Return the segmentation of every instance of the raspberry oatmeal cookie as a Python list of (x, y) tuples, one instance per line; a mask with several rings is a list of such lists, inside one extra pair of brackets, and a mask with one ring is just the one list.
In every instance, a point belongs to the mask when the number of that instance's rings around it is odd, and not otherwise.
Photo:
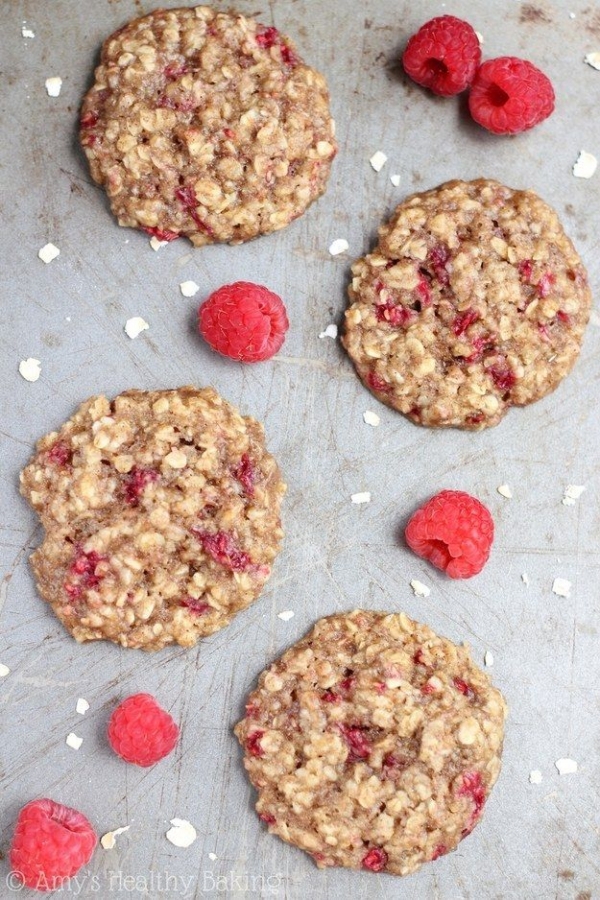
[(169, 391), (127, 391), (111, 402), (102, 396), (89, 399), (62, 428), (39, 441), (36, 454), (21, 476), (21, 491), (39, 515), (47, 535), (31, 558), (40, 593), (77, 641), (107, 639), (126, 647), (154, 650), (173, 643), (191, 647), (201, 637), (217, 631), (257, 598), (268, 578), (281, 541), (280, 502), (285, 489), (275, 460), (265, 449), (263, 429), (254, 419), (243, 417), (213, 390), (187, 387)]
[(291, 41), (276, 30), (234, 13), (218, 13), (206, 6), (153, 12), (126, 25), (105, 41), (94, 85), (83, 101), (79, 134), (94, 180), (105, 187), (119, 225), (142, 228), (164, 241), (185, 235), (197, 246), (218, 242), (239, 243), (287, 226), (324, 192), (336, 147), (325, 79), (303, 62)]
[(359, 610), (321, 619), (310, 634), (293, 647), (260, 676), (258, 688), (249, 696), (245, 717), (234, 729), (245, 751), (245, 766), (258, 793), (257, 811), (271, 832), (312, 854), (318, 866), (344, 866), (405, 875), (455, 848), (474, 828), (499, 773), (506, 708), (502, 695), (473, 663), (466, 648), (459, 647), (403, 615)]
[(411, 196), (398, 206), (389, 223), (381, 228), (379, 244), (372, 253), (354, 264), (343, 342), (364, 384), (383, 402), (424, 426), (449, 426), (478, 430), (497, 424), (511, 405), (523, 406), (548, 395), (571, 370), (578, 355), (592, 304), (585, 269), (553, 210), (533, 192), (513, 190), (493, 181), (481, 179), (472, 182), (452, 181), (427, 192)]

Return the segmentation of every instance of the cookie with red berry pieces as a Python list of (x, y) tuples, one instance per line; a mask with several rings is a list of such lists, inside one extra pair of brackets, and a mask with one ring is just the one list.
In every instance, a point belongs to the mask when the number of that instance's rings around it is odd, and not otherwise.
[(82, 103), (79, 137), (94, 180), (104, 186), (119, 225), (143, 229), (163, 241), (185, 236), (198, 246), (218, 242), (240, 243), (287, 226), (325, 191), (331, 165), (337, 150), (325, 78), (303, 62), (292, 42), (274, 27), (267, 27), (236, 13), (219, 13), (206, 6), (167, 10), (159, 9), (124, 26), (105, 41), (94, 84)]
[(340, 866), (406, 876), (455, 848), (474, 828), (500, 771), (506, 706), (501, 694), (473, 662), (466, 647), (456, 645), (403, 615), (360, 610), (321, 619), (307, 636), (288, 650), (259, 677), (258, 688), (249, 695), (245, 716), (234, 730), (245, 752), (244, 765), (258, 794), (257, 812), (272, 833), (310, 853), (319, 867)]
[(281, 542), (280, 504), (285, 488), (275, 459), (266, 450), (262, 425), (242, 415), (213, 390), (185, 387), (168, 391), (126, 391), (111, 402), (103, 396), (90, 398), (60, 430), (41, 439), (34, 457), (21, 476), (21, 490), (40, 517), (47, 534), (31, 560), (40, 593), (77, 641), (107, 639), (126, 647), (156, 650), (174, 642), (187, 647), (228, 624), (235, 614), (256, 600), (269, 576)]
[(555, 211), (532, 191), (513, 190), (495, 181), (480, 179), (470, 182), (452, 181), (426, 192), (413, 195), (398, 206), (388, 223), (381, 228), (379, 243), (372, 253), (354, 263), (342, 341), (364, 383), (379, 399), (420, 425), (478, 430), (497, 424), (511, 406), (523, 406), (538, 400), (554, 390), (572, 368), (578, 356), (592, 303), (586, 272)]

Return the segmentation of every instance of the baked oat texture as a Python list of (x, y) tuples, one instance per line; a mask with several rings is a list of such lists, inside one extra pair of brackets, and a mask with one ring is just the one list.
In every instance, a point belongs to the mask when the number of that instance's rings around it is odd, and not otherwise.
[(194, 8), (157, 10), (126, 25), (105, 41), (94, 84), (82, 105), (80, 137), (94, 180), (105, 187), (119, 225), (142, 228), (167, 241), (183, 234), (198, 246), (218, 242), (239, 243), (287, 226), (324, 192), (336, 147), (326, 79), (303, 62), (291, 41), (276, 30), (234, 13), (218, 13), (205, 5)]
[(279, 513), (284, 486), (275, 459), (266, 451), (262, 425), (242, 415), (213, 390), (184, 387), (176, 390), (124, 392), (111, 402), (103, 396), (90, 398), (61, 429), (39, 440), (36, 454), (21, 474), (21, 491), (40, 517), (47, 535), (31, 559), (39, 591), (71, 634), (79, 641), (107, 639), (124, 646), (154, 651), (174, 642), (186, 647), (227, 625), (236, 614), (255, 600), (269, 576), (282, 536)]
[(373, 252), (353, 265), (343, 343), (365, 385), (382, 401), (419, 424), (478, 430), (498, 424), (510, 406), (530, 404), (553, 391), (575, 364), (590, 313), (591, 296), (584, 267), (555, 212), (533, 192), (513, 190), (494, 181), (481, 179), (470, 182), (452, 181), (427, 192), (411, 196), (397, 207), (390, 221), (380, 229), (379, 243)]
[(499, 773), (506, 708), (502, 695), (472, 661), (469, 652), (403, 615), (360, 610), (321, 619), (310, 633), (260, 675), (258, 687), (249, 697), (245, 717), (234, 729), (245, 751), (244, 765), (258, 794), (257, 811), (272, 833), (312, 854), (318, 866), (346, 866), (407, 876), (426, 862), (451, 851), (474, 828)]

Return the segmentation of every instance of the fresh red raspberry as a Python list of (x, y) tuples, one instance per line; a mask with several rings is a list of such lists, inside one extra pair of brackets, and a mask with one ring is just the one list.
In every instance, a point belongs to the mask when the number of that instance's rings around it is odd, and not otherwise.
[(144, 767), (153, 765), (168, 755), (176, 746), (179, 736), (179, 728), (168, 712), (162, 709), (154, 698), (150, 694), (140, 693), (128, 697), (114, 711), (108, 724), (108, 739), (113, 750), (126, 761)]
[(362, 867), (374, 872), (380, 872), (385, 869), (388, 862), (388, 855), (385, 850), (379, 847), (374, 847), (362, 858)]
[(479, 500), (462, 491), (445, 490), (433, 497), (411, 517), (405, 531), (405, 536), (408, 546), (418, 555), (428, 560), (435, 566), (444, 571), (452, 578), (468, 578), (480, 572), (488, 560), (494, 535), (494, 524), (490, 513)]
[(38, 799), (27, 804), (19, 813), (10, 852), (10, 862), (13, 872), (19, 876), (26, 887), (42, 891), (60, 889), (66, 879), (73, 876), (90, 860), (97, 843), (97, 835), (87, 818), (78, 811), (48, 799)]
[(265, 287), (247, 282), (237, 282), (218, 288), (199, 308), (199, 330), (206, 341), (218, 353), (243, 362), (257, 362), (271, 358), (282, 346), (289, 323), (284, 304), (280, 298)]
[(478, 70), (473, 81), (469, 97), (469, 108), (474, 121), (495, 134), (515, 134), (529, 129), (543, 121), (553, 112), (555, 103), (555, 94), (551, 83), (547, 76), (529, 61), (507, 56), (489, 60), (483, 63)]
[(448, 96), (460, 93), (470, 84), (481, 61), (481, 48), (475, 31), (467, 22), (451, 15), (444, 15), (432, 19), (424, 24), (410, 39), (404, 52), (402, 60), (405, 71), (414, 81), (439, 95)]

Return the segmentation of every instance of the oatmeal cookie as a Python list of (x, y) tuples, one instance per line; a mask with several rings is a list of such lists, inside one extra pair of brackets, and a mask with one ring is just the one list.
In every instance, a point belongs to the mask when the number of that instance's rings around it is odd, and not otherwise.
[(472, 182), (452, 181), (427, 192), (411, 196), (397, 207), (390, 221), (380, 229), (380, 242), (372, 253), (354, 263), (343, 343), (365, 385), (382, 401), (419, 424), (479, 430), (497, 424), (510, 406), (530, 404), (554, 390), (576, 362), (592, 305), (585, 268), (552, 209), (531, 191), (515, 191), (494, 181), (480, 179)]
[(61, 429), (39, 440), (36, 454), (21, 474), (21, 491), (37, 512), (47, 533), (42, 544), (30, 557), (40, 593), (77, 641), (107, 639), (126, 647), (156, 650), (172, 642), (191, 647), (201, 637), (217, 631), (257, 598), (268, 578), (281, 541), (280, 502), (285, 489), (275, 460), (265, 449), (263, 429), (254, 419), (243, 417), (213, 390), (186, 387), (168, 391), (127, 391), (111, 401), (102, 396), (89, 399)]
[(455, 848), (474, 828), (499, 773), (506, 708), (502, 695), (473, 663), (467, 649), (455, 645), (404, 615), (358, 610), (321, 619), (310, 633), (261, 674), (258, 687), (248, 698), (245, 717), (234, 729), (245, 752), (244, 765), (258, 794), (257, 811), (272, 833), (310, 853), (319, 867), (342, 866), (406, 875)]
[(197, 246), (218, 242), (240, 243), (287, 226), (324, 192), (336, 146), (325, 78), (303, 62), (291, 41), (276, 30), (234, 13), (218, 13), (207, 6), (155, 11), (128, 24), (105, 40), (95, 82), (83, 101), (79, 134), (94, 180), (105, 187), (119, 225), (141, 228), (166, 241), (184, 234)]

